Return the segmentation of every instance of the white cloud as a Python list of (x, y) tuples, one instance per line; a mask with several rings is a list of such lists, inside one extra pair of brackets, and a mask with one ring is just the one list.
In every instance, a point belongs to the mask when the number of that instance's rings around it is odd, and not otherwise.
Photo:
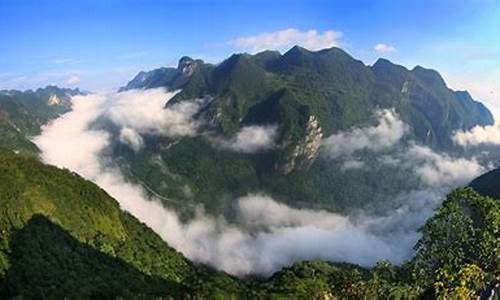
[(278, 127), (275, 125), (258, 126), (255, 125), (251, 126), (244, 126), (233, 138), (228, 140), (219, 138), (213, 139), (217, 146), (234, 151), (244, 153), (254, 153), (271, 149), (275, 147), (275, 140), (277, 136), (277, 131)]
[(396, 48), (390, 45), (388, 45), (383, 43), (379, 43), (374, 46), (374, 50), (378, 53), (383, 54), (391, 53), (396, 51)]
[(375, 126), (355, 128), (345, 132), (340, 132), (329, 137), (323, 140), (323, 154), (330, 158), (336, 158), (342, 156), (349, 156), (360, 150), (367, 150), (378, 151), (389, 148), (398, 143), (403, 136), (408, 130), (408, 125), (401, 121), (395, 111), (386, 109), (374, 112), (378, 119), (378, 125)]
[(119, 137), (120, 142), (121, 142), (130, 146), (136, 152), (143, 148), (144, 144), (143, 138), (135, 130), (131, 128), (126, 127), (121, 129)]
[(264, 50), (281, 50), (289, 48), (294, 45), (299, 45), (310, 50), (317, 50), (339, 46), (342, 33), (337, 31), (331, 30), (325, 31), (322, 33), (315, 30), (302, 31), (292, 28), (283, 30), (259, 34), (254, 36), (241, 37), (231, 41), (230, 44), (236, 48), (254, 52), (258, 52)]
[(69, 85), (75, 85), (81, 82), (81, 78), (80, 77), (76, 75), (74, 75), (70, 76), (66, 81), (66, 84)]
[(169, 107), (165, 108), (167, 101), (177, 93), (168, 93), (161, 88), (142, 91), (135, 90), (119, 93), (113, 93), (106, 95), (107, 100), (104, 115), (117, 125), (124, 127), (133, 128), (138, 134), (158, 134), (172, 137), (187, 136), (191, 136), (196, 133), (197, 123), (192, 119), (193, 115), (197, 113), (203, 103), (203, 100), (188, 101), (184, 101)]
[(467, 184), (474, 178), (488, 170), (474, 158), (468, 159), (460, 157), (458, 158), (442, 153), (437, 153), (430, 148), (425, 146), (410, 143), (410, 145), (393, 154), (393, 156), (387, 155), (383, 156), (379, 161), (386, 164), (394, 166), (397, 165), (401, 168), (412, 170), (418, 177), (425, 188), (437, 188), (441, 187), (448, 188), (453, 188)]
[(342, 163), (341, 169), (344, 171), (351, 170), (355, 170), (362, 169), (365, 165), (365, 163), (363, 161), (354, 159), (350, 159)]
[(461, 146), (491, 145), (500, 145), (500, 124), (497, 124), (489, 126), (476, 126), (470, 130), (466, 131), (460, 130), (455, 133), (452, 138), (455, 143)]
[[(321, 259), (335, 261), (344, 261), (369, 266), (382, 259), (389, 259), (398, 264), (413, 254), (412, 248), (418, 237), (417, 230), (432, 213), (442, 195), (438, 193), (409, 194), (401, 197), (409, 201), (384, 216), (344, 216), (324, 211), (292, 208), (263, 195), (250, 195), (237, 200), (235, 208), (240, 224), (230, 224), (222, 217), (212, 217), (199, 213), (197, 218), (183, 224), (175, 213), (163, 207), (157, 199), (148, 197), (141, 187), (126, 181), (118, 169), (105, 163), (104, 151), (112, 144), (112, 135), (105, 131), (97, 129), (91, 125), (105, 114), (111, 114), (110, 108), (115, 107), (120, 110), (120, 105), (114, 106), (118, 96), (89, 95), (72, 97), (73, 110), (43, 128), (42, 134), (34, 139), (42, 152), (42, 157), (45, 162), (70, 169), (97, 183), (119, 202), (122, 208), (130, 212), (150, 227), (172, 246), (194, 261), (206, 263), (233, 274), (242, 275), (255, 273), (268, 274), (299, 260)], [(137, 119), (141, 116), (145, 117), (149, 115), (140, 112), (136, 115), (126, 115), (131, 118), (126, 125), (138, 125), (133, 129), (142, 128)], [(129, 111), (141, 110), (145, 102), (129, 100)], [(152, 94), (144, 91), (135, 93), (136, 97), (153, 100)], [(168, 94), (163, 98), (166, 102), (174, 94)], [(145, 125), (147, 130), (152, 125)]]

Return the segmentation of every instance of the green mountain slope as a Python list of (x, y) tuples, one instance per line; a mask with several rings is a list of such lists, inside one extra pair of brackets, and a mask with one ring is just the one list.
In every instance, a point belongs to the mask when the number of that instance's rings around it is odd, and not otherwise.
[(481, 194), (487, 196), (493, 197), (499, 199), (500, 199), (500, 169), (495, 169), (477, 178), (470, 183), (470, 186)]
[[(43, 164), (34, 158), (16, 155), (10, 151), (0, 150), (0, 287), (4, 296), (45, 297), (67, 295), (115, 295), (164, 295), (179, 296), (187, 293), (211, 295), (221, 289), (226, 293), (232, 289), (243, 291), (232, 277), (212, 271), (204, 267), (196, 267), (164, 242), (149, 228), (127, 213), (123, 212), (116, 201), (95, 185), (73, 173)], [(203, 279), (203, 285), (194, 283)]]
[[(137, 75), (123, 90), (135, 88), (149, 88), (163, 86), (172, 90), (183, 89), (168, 105), (187, 99), (200, 98), (210, 95), (215, 98), (209, 110), (222, 112), (220, 119), (215, 120), (220, 130), (230, 133), (241, 126), (251, 108), (267, 100), (281, 90), (285, 89), (300, 103), (308, 107), (309, 113), (317, 117), (325, 135), (329, 135), (338, 130), (345, 129), (364, 121), (369, 121), (373, 108), (394, 108), (402, 114), (402, 119), (411, 125), (418, 140), (436, 147), (451, 146), (450, 136), (454, 129), (468, 129), (476, 125), (493, 124), (493, 118), (490, 112), (481, 104), (475, 101), (465, 92), (455, 92), (449, 89), (437, 71), (419, 67), (409, 70), (383, 59), (378, 60), (373, 66), (367, 66), (353, 58), (341, 49), (333, 48), (314, 52), (295, 46), (283, 55), (276, 52), (267, 51), (255, 55), (243, 54), (235, 54), (216, 66), (193, 60), (186, 57), (180, 60), (178, 69), (164, 68)], [(157, 73), (176, 73), (176, 76), (161, 76)], [(189, 71), (181, 71), (188, 61)], [(256, 119), (248, 123), (259, 123)], [(156, 81), (152, 85), (149, 80)]]
[(327, 159), (319, 155), (322, 138), (358, 126), (370, 126), (376, 122), (373, 112), (378, 109), (393, 109), (410, 128), (403, 141), (413, 140), (436, 151), (449, 153), (462, 150), (455, 147), (451, 138), (455, 130), (494, 123), (492, 115), (484, 105), (472, 99), (467, 92), (456, 92), (448, 88), (438, 72), (420, 67), (409, 70), (383, 59), (378, 60), (373, 66), (367, 66), (340, 49), (334, 48), (313, 52), (297, 46), (284, 54), (268, 51), (256, 54), (235, 54), (216, 66), (186, 57), (182, 58), (177, 68), (164, 68), (137, 75), (122, 91), (130, 89), (161, 87), (180, 91), (166, 106), (198, 98), (212, 99), (196, 116), (210, 133), (228, 139), (235, 136), (244, 126), (278, 124), (277, 148), (255, 154), (237, 153), (216, 147), (200, 136), (174, 139), (150, 135), (145, 137), (145, 147), (136, 153), (123, 145), (115, 145), (114, 156), (118, 158), (131, 179), (146, 183), (153, 191), (178, 201), (180, 210), (202, 202), (211, 213), (225, 212), (231, 208), (230, 200), (250, 192), (264, 192), (281, 201), (294, 206), (320, 208), (336, 211), (343, 211), (377, 204), (404, 191), (418, 188), (418, 180), (407, 171), (378, 163), (372, 152), (358, 153), (367, 168), (344, 171), (343, 161)]
[(500, 229), (500, 200), (481, 196), (470, 189), (460, 189), (449, 195), (435, 216), (430, 219), (422, 229), (422, 237), (417, 245), (415, 258), (402, 266), (394, 266), (386, 262), (380, 262), (371, 270), (348, 264), (315, 261), (299, 262), (276, 273), (268, 279), (258, 277), (238, 279), (202, 266), (194, 265), (169, 246), (147, 227), (130, 215), (120, 210), (118, 204), (97, 186), (68, 171), (44, 165), (34, 158), (15, 154), (5, 150), (0, 150), (0, 284), (0, 296), (4, 298), (19, 296), (26, 298), (61, 297), (81, 298), (94, 297), (104, 298), (126, 297), (218, 298), (222, 299), (261, 298), (272, 299), (299, 298), (386, 299), (405, 299), (446, 297), (466, 299), (486, 289), (500, 270), (500, 241), (497, 234)]
[(48, 86), (35, 91), (29, 90), (24, 92), (15, 90), (4, 90), (0, 91), (0, 146), (9, 149), (25, 153), (37, 154), (38, 150), (37, 147), (29, 141), (29, 137), (39, 134), (41, 126), (45, 124), (52, 119), (56, 118), (61, 114), (70, 110), (71, 106), (70, 97), (76, 95), (83, 93), (77, 89), (71, 89), (59, 88), (55, 86)]

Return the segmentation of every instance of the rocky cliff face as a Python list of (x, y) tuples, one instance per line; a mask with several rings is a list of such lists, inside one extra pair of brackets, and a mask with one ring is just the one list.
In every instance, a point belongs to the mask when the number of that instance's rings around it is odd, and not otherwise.
[(304, 135), (298, 142), (294, 144), (293, 149), (288, 156), (284, 165), (279, 167), (284, 174), (288, 174), (296, 168), (306, 168), (310, 166), (313, 162), (317, 155), (320, 147), (323, 136), (322, 130), (316, 117), (311, 115), (307, 123), (306, 130)]
[(57, 95), (53, 94), (51, 95), (50, 96), (47, 102), (47, 104), (50, 106), (59, 105), (63, 102), (62, 101)]

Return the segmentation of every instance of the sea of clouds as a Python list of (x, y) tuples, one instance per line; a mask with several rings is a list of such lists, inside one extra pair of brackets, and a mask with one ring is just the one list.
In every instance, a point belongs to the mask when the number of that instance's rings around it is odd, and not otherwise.
[[(457, 158), (435, 152), (425, 146), (409, 143), (396, 152), (381, 155), (380, 160), (388, 164), (396, 164), (413, 171), (423, 181), (422, 189), (403, 193), (397, 202), (402, 204), (383, 215), (369, 215), (361, 213), (354, 215), (342, 215), (321, 210), (297, 209), (278, 202), (264, 194), (251, 194), (234, 200), (238, 223), (230, 223), (223, 217), (204, 214), (201, 207), (193, 220), (183, 223), (174, 211), (163, 206), (159, 200), (147, 194), (141, 186), (129, 182), (107, 154), (111, 145), (117, 142), (127, 144), (136, 152), (144, 146), (143, 134), (157, 134), (173, 138), (200, 134), (198, 121), (193, 117), (206, 103), (202, 100), (186, 101), (165, 107), (165, 103), (176, 94), (162, 89), (78, 96), (72, 97), (72, 110), (44, 127), (40, 136), (33, 139), (42, 152), (42, 159), (49, 164), (67, 168), (98, 184), (120, 203), (121, 207), (148, 225), (168, 243), (193, 261), (205, 263), (235, 275), (261, 274), (268, 275), (296, 261), (316, 259), (351, 262), (368, 267), (385, 258), (400, 264), (413, 255), (413, 247), (418, 237), (417, 230), (433, 213), (446, 193), (452, 188), (464, 184), (486, 170), (475, 159)], [(363, 163), (353, 156), (360, 150), (384, 151), (397, 144), (409, 129), (392, 109), (374, 112), (378, 119), (378, 125), (355, 128), (328, 137), (323, 140), (322, 153), (329, 159), (344, 159), (346, 168), (364, 168)], [(245, 153), (252, 153), (276, 147), (277, 126), (245, 126), (231, 138), (216, 138), (208, 136), (214, 146)], [(96, 124), (103, 120), (115, 124), (120, 134), (114, 135)]]

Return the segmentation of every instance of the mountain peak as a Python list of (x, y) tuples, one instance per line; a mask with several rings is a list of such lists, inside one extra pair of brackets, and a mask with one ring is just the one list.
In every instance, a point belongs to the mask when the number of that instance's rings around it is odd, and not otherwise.
[(284, 55), (285, 56), (289, 56), (302, 55), (311, 53), (312, 52), (307, 49), (298, 45), (295, 45), (287, 51)]
[(186, 56), (183, 56), (179, 61), (177, 69), (183, 74), (189, 76), (193, 73), (196, 67), (196, 61), (190, 57)]
[(428, 69), (423, 67), (419, 65), (417, 65), (410, 71), (420, 79), (423, 80), (428, 84), (433, 83), (431, 82), (438, 83), (441, 85), (446, 86), (446, 84), (439, 72), (433, 69)]

